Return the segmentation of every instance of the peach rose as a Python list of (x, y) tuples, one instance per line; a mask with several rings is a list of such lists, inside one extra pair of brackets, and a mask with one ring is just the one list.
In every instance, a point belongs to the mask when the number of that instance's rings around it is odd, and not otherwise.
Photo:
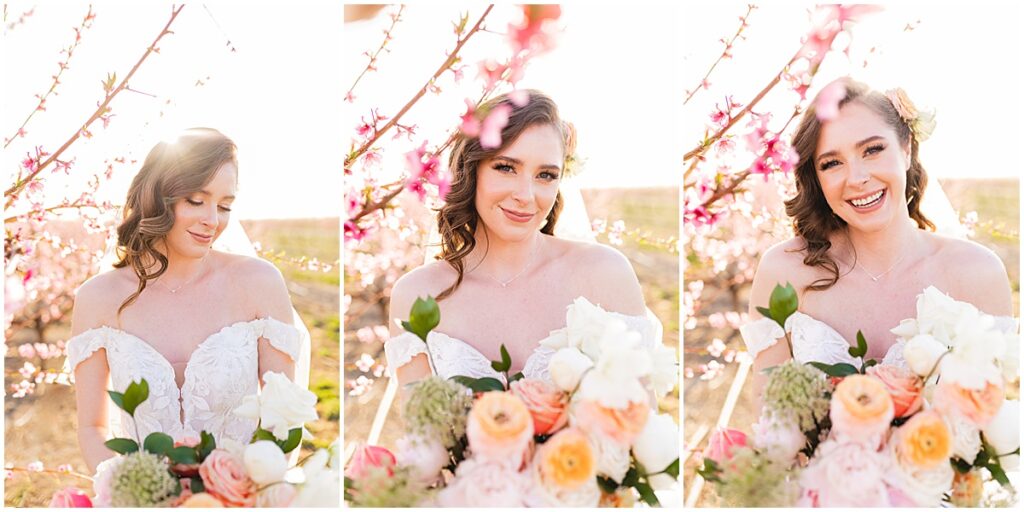
[(886, 431), (894, 415), (893, 401), (881, 380), (867, 375), (849, 375), (836, 387), (831, 400), (830, 414), (834, 433), (861, 441), (877, 440), (876, 445), (881, 443), (881, 437)]
[(630, 402), (625, 409), (619, 409), (602, 406), (597, 401), (589, 400), (584, 400), (579, 403), (575, 412), (577, 422), (581, 425), (586, 425), (586, 429), (595, 429), (606, 437), (626, 446), (631, 445), (643, 429), (650, 413), (646, 399), (638, 402)]
[(884, 385), (893, 401), (894, 407), (894, 417), (898, 418), (911, 415), (920, 410), (923, 404), (923, 380), (908, 369), (889, 365), (879, 365), (867, 368), (867, 374), (879, 380)]
[(87, 495), (82, 491), (73, 487), (68, 487), (54, 493), (48, 508), (92, 508), (93, 504)]
[(703, 456), (712, 460), (720, 465), (731, 458), (734, 449), (747, 446), (747, 435), (742, 431), (725, 427), (716, 429), (712, 434), (704, 451)]
[(952, 382), (945, 381), (939, 383), (935, 390), (933, 401), (936, 409), (945, 412), (957, 411), (981, 429), (985, 427), (999, 411), (1004, 399), (1004, 391), (1002, 386), (987, 382), (985, 388), (981, 390), (966, 389)]
[(180, 505), (180, 508), (224, 508), (224, 504), (211, 494), (203, 492), (203, 493), (194, 494), (192, 495)]
[(225, 505), (235, 507), (254, 507), (256, 498), (256, 486), (245, 472), (243, 463), (240, 459), (224, 449), (214, 449), (200, 466), (199, 473), (203, 481), (207, 493), (220, 500)]
[(503, 392), (488, 392), (482, 394), (475, 402), (469, 414), (466, 430), (470, 448), (475, 456), (494, 461), (520, 461), (533, 438), (533, 420), (524, 402), (511, 393)]
[(947, 464), (952, 454), (952, 438), (948, 427), (940, 414), (933, 410), (927, 410), (914, 415), (896, 431), (894, 438), (896, 453), (901, 462), (925, 469), (934, 468), (941, 464)]
[(546, 487), (561, 490), (572, 490), (594, 480), (596, 476), (596, 464), (593, 449), (587, 436), (577, 428), (567, 428), (558, 432), (539, 448), (534, 460), (539, 481)]
[(510, 384), (510, 391), (525, 404), (533, 419), (534, 435), (548, 435), (560, 429), (566, 425), (568, 418), (568, 398), (567, 394), (559, 390), (553, 385), (544, 381), (529, 379), (521, 379)]
[(345, 475), (351, 479), (358, 480), (365, 477), (370, 468), (377, 467), (385, 468), (389, 477), (393, 475), (393, 468), (396, 464), (396, 457), (388, 450), (379, 446), (362, 444), (362, 446), (355, 451), (349, 464), (345, 471)]

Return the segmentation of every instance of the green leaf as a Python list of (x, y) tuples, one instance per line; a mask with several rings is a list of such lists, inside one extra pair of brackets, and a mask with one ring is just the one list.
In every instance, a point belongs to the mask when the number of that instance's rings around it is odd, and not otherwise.
[(491, 365), (494, 370), (498, 372), (507, 372), (511, 367), (511, 358), (504, 344), (501, 344), (500, 349), (500, 353), (501, 361), (492, 361)]
[(678, 479), (679, 471), (680, 459), (678, 458), (668, 466), (663, 472), (672, 477)]
[(169, 435), (159, 432), (153, 432), (147, 436), (143, 443), (143, 447), (144, 451), (154, 454), (163, 455), (173, 448), (174, 448), (174, 440)]
[(258, 428), (254, 435), (254, 440), (262, 440), (277, 441), (277, 438), (273, 434), (273, 433), (269, 431), (262, 428)]
[(172, 448), (166, 452), (169, 459), (173, 462), (179, 464), (195, 464), (199, 462), (196, 456), (195, 449), (187, 446), (181, 446)]
[(969, 463), (962, 459), (958, 457), (951, 458), (951, 464), (958, 473), (962, 474), (966, 474), (971, 470), (973, 466)]
[(597, 482), (602, 491), (607, 494), (611, 494), (615, 492), (618, 488), (619, 484), (610, 478), (598, 475), (597, 478)]
[(135, 411), (139, 405), (148, 399), (149, 391), (148, 383), (144, 378), (137, 382), (132, 382), (124, 392), (123, 399), (122, 409), (133, 417)]
[(868, 359), (864, 365), (864, 369), (869, 368), (878, 364), (878, 361), (874, 359)]
[(279, 443), (279, 445), (284, 453), (286, 454), (294, 450), (300, 445), (302, 437), (302, 427), (298, 427), (290, 430), (289, 431), (287, 439)]
[(190, 478), (191, 482), (190, 488), (193, 493), (200, 493), (205, 492), (205, 487), (200, 476), (195, 476)]
[(807, 364), (811, 365), (832, 377), (843, 377), (859, 373), (856, 367), (847, 363), (838, 363), (830, 365), (819, 362), (808, 362)]
[(785, 323), (789, 316), (793, 314), (797, 309), (798, 305), (798, 297), (795, 289), (788, 281), (785, 287), (777, 284), (773, 290), (769, 302), (770, 317), (774, 320), (785, 329)]
[(517, 373), (513, 375), (510, 379), (509, 383), (525, 378), (523, 373), (521, 372), (517, 372)]
[(122, 410), (125, 410), (124, 405), (124, 394), (114, 391), (108, 391), (108, 394), (117, 407)]
[(124, 438), (114, 438), (106, 441), (104, 444), (106, 447), (119, 454), (124, 455), (138, 451), (139, 448), (137, 443), (133, 440)]
[(417, 298), (410, 311), (408, 322), (403, 322), (403, 326), (406, 330), (415, 334), (425, 342), (427, 338), (427, 334), (439, 324), (440, 320), (440, 311), (436, 302), (433, 297), (427, 295), (427, 299)]
[(621, 486), (626, 487), (635, 487), (639, 482), (639, 476), (640, 476), (635, 467), (631, 466), (624, 477), (622, 483), (621, 481)]
[(994, 479), (998, 482), (1004, 487), (1008, 487), (1010, 484), (1009, 480), (1007, 476), (999, 463), (995, 462), (993, 463), (989, 463), (986, 467), (992, 475)]
[(449, 379), (464, 385), (477, 393), (481, 392), (494, 391), (504, 391), (505, 389), (504, 384), (499, 380), (491, 377), (475, 378), (464, 376), (454, 376)]
[(638, 482), (634, 487), (636, 488), (642, 500), (648, 505), (654, 507), (660, 506), (660, 502), (654, 492), (653, 488), (646, 482)]
[(200, 460), (204, 460), (216, 447), (216, 442), (214, 436), (203, 430), (200, 434), (200, 442), (196, 448), (198, 452)]
[(767, 318), (772, 318), (772, 316), (771, 311), (767, 308), (758, 306), (756, 309), (763, 316)]
[(715, 461), (709, 458), (705, 458), (702, 467), (697, 470), (697, 473), (707, 481), (712, 482), (720, 482), (722, 481), (719, 475), (721, 474), (722, 470), (720, 469)]

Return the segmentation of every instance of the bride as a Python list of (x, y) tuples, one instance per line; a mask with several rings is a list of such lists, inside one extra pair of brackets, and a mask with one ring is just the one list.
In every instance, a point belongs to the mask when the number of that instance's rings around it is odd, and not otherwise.
[[(115, 454), (103, 445), (110, 436), (133, 438), (141, 442), (150, 432), (161, 431), (180, 441), (208, 430), (219, 442), (229, 438), (246, 444), (257, 427), (255, 420), (234, 416), (233, 412), (244, 396), (258, 392), (259, 377), (268, 371), (282, 372), (292, 378), (301, 350), (300, 332), (292, 325), (293, 312), (283, 277), (272, 264), (256, 258), (211, 249), (227, 227), (237, 185), (236, 144), (215, 129), (198, 128), (187, 130), (175, 142), (161, 142), (152, 149), (130, 187), (118, 231), (116, 268), (89, 279), (77, 292), (72, 321), (72, 338), (67, 343), (68, 361), (76, 380), (78, 437), (83, 456), (90, 470)], [(128, 384), (143, 378), (149, 383), (149, 397), (135, 412), (133, 419), (123, 412), (112, 412), (106, 390), (124, 391)]]
[[(920, 142), (928, 136), (929, 124), (901, 90), (882, 93), (846, 78), (825, 88), (839, 87), (843, 96), (836, 115), (824, 121), (813, 107), (806, 112), (792, 142), (800, 157), (796, 173), (797, 195), (786, 202), (786, 213), (792, 217), (796, 235), (765, 252), (756, 271), (750, 297), (750, 318), (761, 318), (755, 306), (767, 306), (775, 284), (791, 282), (798, 292), (799, 310), (786, 322), (792, 338), (794, 356), (798, 361), (852, 362), (846, 350), (860, 329), (870, 345), (866, 357), (899, 365), (902, 360), (901, 351), (892, 349), (897, 339), (889, 330), (905, 319), (916, 317), (916, 296), (931, 285), (957, 300), (967, 302), (994, 316), (1012, 315), (1012, 294), (1004, 265), (993, 252), (975, 242), (934, 233), (935, 226), (922, 212), (921, 206), (928, 178), (918, 156)], [(758, 397), (767, 377), (760, 371), (791, 358), (787, 346), (757, 327), (756, 321), (740, 329), (754, 359), (756, 393)]]
[[(392, 290), (389, 321), (393, 338), (384, 344), (389, 366), (394, 370), (401, 385), (435, 374), (446, 378), (456, 375), (504, 379), (488, 362), (500, 359), (499, 347), (504, 343), (513, 362), (509, 375), (522, 371), (526, 377), (547, 378), (547, 362), (554, 352), (538, 345), (552, 331), (565, 326), (566, 308), (581, 296), (609, 311), (616, 312), (649, 343), (650, 327), (639, 282), (628, 260), (615, 249), (594, 243), (573, 241), (554, 236), (563, 201), (559, 188), (575, 150), (572, 127), (560, 120), (555, 102), (540, 92), (531, 90), (527, 104), (519, 106), (506, 94), (479, 106), (482, 113), (497, 108), (510, 108), (507, 125), (501, 130), (501, 147), (487, 149), (478, 137), (457, 136), (449, 159), (453, 183), (437, 216), (442, 248), (437, 260), (415, 269), (398, 280)], [(415, 299), (429, 295), (437, 298), (442, 313), (440, 323), (428, 337), (429, 349), (420, 339), (397, 326), (396, 320), (405, 320)]]

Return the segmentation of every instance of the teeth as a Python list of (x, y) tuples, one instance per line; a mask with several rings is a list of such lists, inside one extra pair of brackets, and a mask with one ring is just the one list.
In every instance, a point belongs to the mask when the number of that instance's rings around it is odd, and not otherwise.
[(854, 206), (861, 207), (865, 206), (874, 202), (879, 199), (882, 195), (883, 191), (876, 192), (877, 193), (865, 198), (852, 200), (850, 201)]

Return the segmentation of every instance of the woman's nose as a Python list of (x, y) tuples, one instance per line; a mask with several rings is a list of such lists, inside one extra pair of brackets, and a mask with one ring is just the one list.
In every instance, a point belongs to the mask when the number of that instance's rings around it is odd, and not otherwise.
[(516, 187), (512, 195), (514, 199), (520, 202), (529, 202), (533, 196), (532, 191), (533, 181), (528, 177), (524, 177), (524, 179), (517, 180)]
[(850, 170), (849, 181), (859, 184), (867, 183), (870, 179), (871, 176), (868, 164), (864, 162), (859, 162), (855, 161), (850, 164)]
[(201, 221), (203, 225), (211, 227), (216, 228), (219, 222), (217, 207), (214, 205), (213, 207), (205, 210), (203, 215)]

